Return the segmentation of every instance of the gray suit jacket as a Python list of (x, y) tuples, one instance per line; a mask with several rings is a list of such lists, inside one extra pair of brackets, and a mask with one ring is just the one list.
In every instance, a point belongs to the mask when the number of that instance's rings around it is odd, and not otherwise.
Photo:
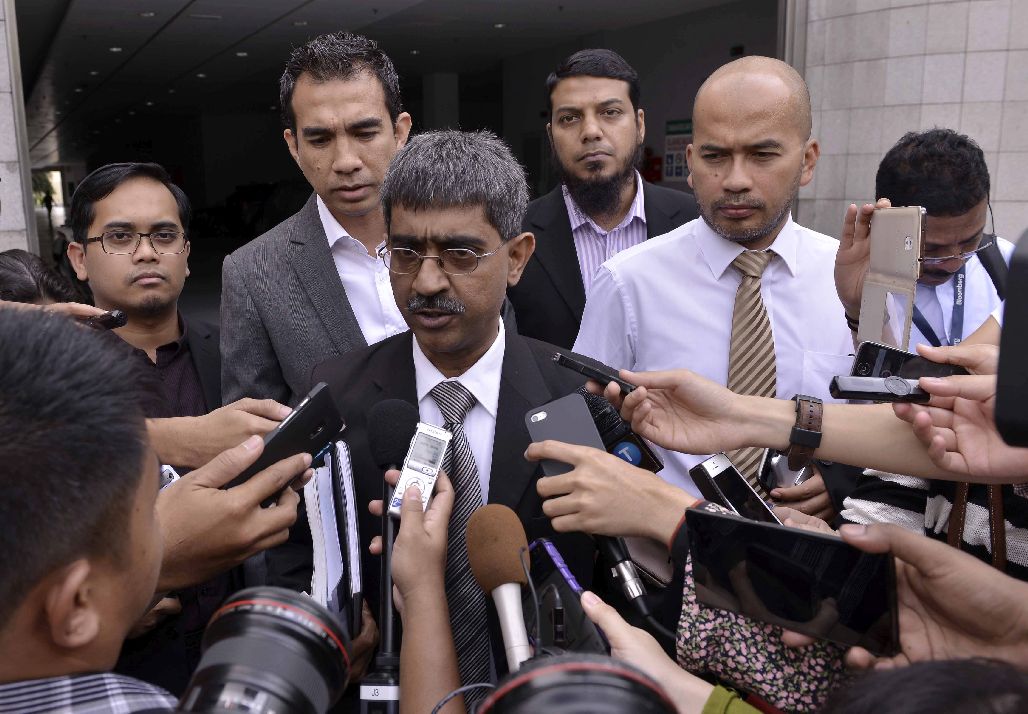
[(303, 208), (288, 219), (225, 258), (223, 268), (221, 311), (222, 393), (225, 404), (244, 397), (270, 398), (293, 406), (305, 395), (312, 368), (328, 359), (367, 345), (337, 273), (313, 194)]

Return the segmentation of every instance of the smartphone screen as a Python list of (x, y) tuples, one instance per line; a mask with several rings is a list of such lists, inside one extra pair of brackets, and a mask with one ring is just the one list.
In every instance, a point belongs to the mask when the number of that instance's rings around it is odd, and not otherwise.
[(933, 362), (918, 355), (886, 345), (863, 341), (858, 348), (852, 370), (852, 376), (883, 378), (895, 375), (907, 379), (917, 379), (923, 376), (944, 377), (956, 374), (967, 374), (966, 370), (958, 366)]
[[(581, 607), (580, 600), (583, 589), (568, 568), (555, 545), (547, 539), (538, 539), (530, 544), (530, 574), (539, 602), (540, 626), (538, 630), (539, 641), (536, 647), (557, 647), (571, 651), (609, 654), (609, 647), (601, 632), (592, 622)], [(523, 610), (527, 631), (531, 637), (536, 638), (536, 612), (530, 589), (523, 587)]]
[(893, 555), (864, 553), (837, 537), (778, 525), (755, 522), (702, 508), (689, 509), (687, 517), (696, 596), (705, 605), (735, 612), (745, 616), (845, 646), (861, 646), (876, 655), (895, 655), (899, 645), (895, 569)]
[(731, 506), (740, 516), (752, 520), (771, 523), (781, 523), (767, 504), (749, 485), (741, 474), (733, 467), (715, 476), (713, 480), (729, 502)]

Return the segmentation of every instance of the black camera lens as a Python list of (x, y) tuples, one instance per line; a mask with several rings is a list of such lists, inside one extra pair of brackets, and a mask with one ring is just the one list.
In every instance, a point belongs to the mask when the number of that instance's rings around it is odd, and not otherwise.
[(277, 587), (256, 587), (237, 592), (212, 617), (204, 634), (202, 658), (179, 704), (179, 710), (189, 712), (244, 712), (286, 714), (322, 714), (338, 700), (346, 687), (350, 675), (349, 638), (344, 625), (326, 609), (303, 594)]
[(866, 362), (858, 363), (856, 371), (857, 376), (869, 376), (872, 370), (872, 365)]
[(558, 714), (674, 714), (676, 707), (657, 683), (640, 670), (623, 662), (599, 655), (569, 654), (532, 661), (506, 677), (478, 710), (478, 714), (535, 714), (539, 712)]

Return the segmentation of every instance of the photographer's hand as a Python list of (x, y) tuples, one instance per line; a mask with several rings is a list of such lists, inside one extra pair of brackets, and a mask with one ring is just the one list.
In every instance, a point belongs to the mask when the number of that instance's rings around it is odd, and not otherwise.
[(869, 238), (871, 221), (875, 208), (886, 208), (892, 206), (888, 199), (882, 198), (875, 205), (865, 204), (858, 209), (857, 204), (850, 204), (845, 215), (835, 265), (835, 279), (838, 296), (844, 307), (846, 314), (853, 319), (859, 319), (862, 291), (870, 267), (870, 243)]
[(840, 530), (843, 539), (860, 549), (871, 553), (892, 552), (896, 557), (897, 595), (901, 653), (892, 658), (876, 658), (862, 648), (853, 648), (846, 654), (847, 664), (856, 668), (899, 666), (920, 661), (975, 657), (1001, 659), (1028, 672), (1028, 585), (998, 571), (987, 564), (942, 542), (909, 532), (895, 525), (873, 524), (869, 526), (845, 525)]
[[(309, 480), (311, 457), (305, 453), (287, 458), (258, 473), (246, 482), (228, 490), (221, 488), (258, 459), (265, 445), (259, 436), (252, 436), (240, 445), (221, 453), (206, 465), (188, 474), (160, 492), (156, 503), (166, 546), (157, 591), (177, 590), (204, 581), (241, 563), (247, 558), (285, 541), (290, 527), (296, 520), (299, 497), (293, 489), (287, 487), (294, 479)], [(275, 506), (264, 509), (259, 504), (282, 490)]]

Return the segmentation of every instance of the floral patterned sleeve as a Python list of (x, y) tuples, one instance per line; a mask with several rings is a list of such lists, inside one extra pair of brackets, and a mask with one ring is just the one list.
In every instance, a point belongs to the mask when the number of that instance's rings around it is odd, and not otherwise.
[(821, 641), (804, 648), (789, 648), (781, 642), (782, 628), (758, 622), (728, 611), (707, 607), (698, 603), (695, 596), (691, 559), (685, 563), (685, 584), (677, 637), (677, 659), (682, 668), (695, 673), (706, 673), (737, 689), (754, 694), (773, 706), (789, 712), (818, 712), (829, 695), (849, 678), (843, 663), (844, 647)]

